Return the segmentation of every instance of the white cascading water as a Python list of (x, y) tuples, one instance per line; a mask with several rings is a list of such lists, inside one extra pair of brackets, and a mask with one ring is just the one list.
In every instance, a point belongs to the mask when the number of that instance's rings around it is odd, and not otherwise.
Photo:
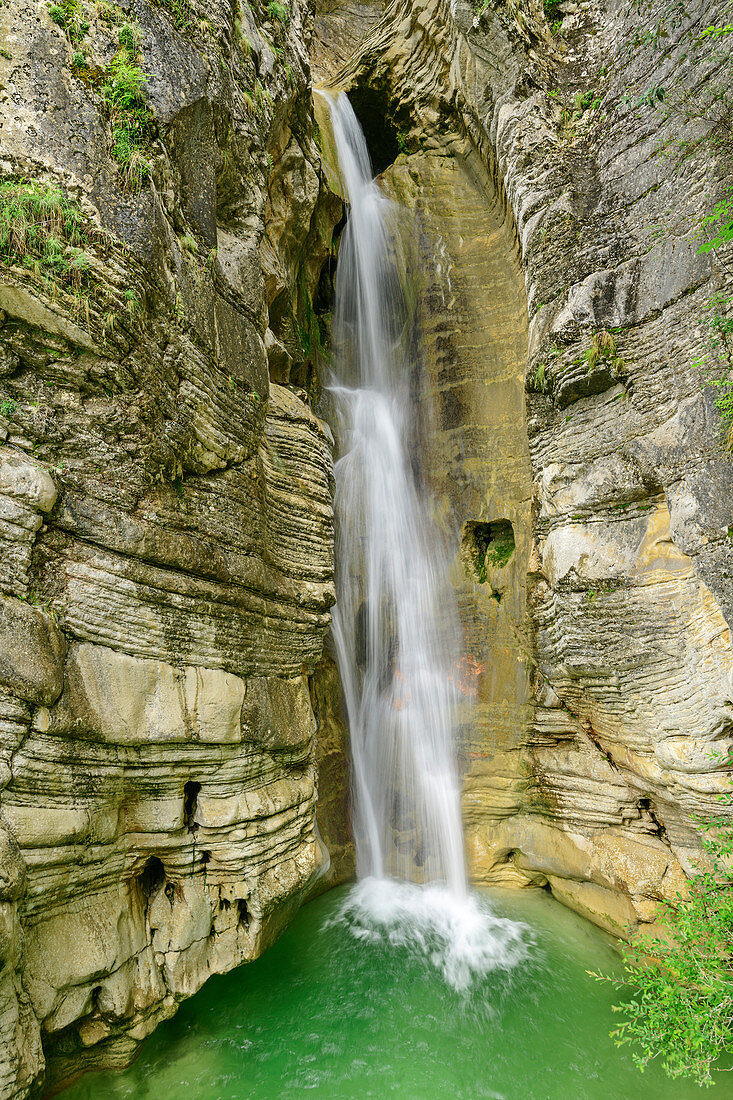
[(334, 320), (335, 382), (332, 388), (339, 412), (341, 456), (336, 463), (337, 601), (333, 616), (333, 633), (349, 721), (353, 760), (354, 824), (359, 884), (341, 913), (360, 937), (386, 935), (391, 942), (419, 943), (455, 986), (466, 987), (475, 973), (513, 964), (525, 953), (520, 927), (496, 918), (468, 892), (454, 746), (455, 674), (458, 656), (455, 601), (447, 581), (447, 564), (425, 495), (416, 478), (415, 413), (409, 387), (413, 373), (410, 314), (398, 262), (397, 209), (373, 179), (366, 141), (346, 94), (325, 94), (329, 108), (339, 168), (348, 203), (348, 218), (339, 249)]

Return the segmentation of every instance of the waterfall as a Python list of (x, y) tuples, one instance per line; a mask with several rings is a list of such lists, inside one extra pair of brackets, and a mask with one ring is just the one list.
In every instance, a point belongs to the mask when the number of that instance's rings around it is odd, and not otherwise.
[(354, 826), (359, 877), (442, 884), (461, 897), (467, 890), (453, 732), (456, 617), (452, 592), (447, 582), (447, 564), (424, 490), (418, 485), (415, 467), (415, 415), (409, 387), (416, 368), (410, 353), (410, 313), (398, 265), (395, 207), (374, 182), (365, 139), (346, 94), (329, 99), (337, 157), (348, 202), (348, 218), (340, 244), (334, 319), (335, 375), (334, 393), (338, 407), (342, 453), (336, 464), (337, 600), (333, 618), (333, 633), (349, 719), (354, 774)]
[(418, 416), (411, 390), (418, 367), (413, 352), (413, 326), (402, 268), (398, 210), (372, 178), (368, 148), (347, 96), (326, 94), (341, 180), (348, 200), (348, 217), (339, 248), (333, 340), (336, 376), (330, 389), (338, 407), (340, 456), (336, 464), (336, 606), (333, 610), (333, 635), (349, 720), (353, 766), (354, 833), (359, 880), (337, 917), (360, 939), (378, 939), (392, 947), (423, 953), (455, 989), (466, 990), (494, 969), (510, 969), (526, 956), (526, 927), (494, 915), (485, 900), (468, 892), (453, 734), (456, 699), (455, 677), (459, 655), (456, 605), (448, 580), (448, 563), (419, 472)]
[(527, 955), (527, 927), (494, 915), (485, 899), (468, 892), (454, 751), (455, 675), (459, 657), (456, 603), (447, 579), (448, 563), (420, 476), (418, 419), (411, 389), (417, 372), (409, 296), (400, 261), (399, 211), (373, 179), (365, 139), (346, 94), (322, 93), (328, 102), (339, 172), (349, 207), (339, 251), (334, 319), (334, 381), (331, 388), (338, 410), (340, 456), (336, 463), (336, 601), (333, 632), (349, 722), (353, 762), (354, 821), (358, 879), (337, 917), (361, 940), (379, 940), (391, 948), (421, 952), (457, 991), (474, 989), (476, 980), (497, 969), (509, 970)]

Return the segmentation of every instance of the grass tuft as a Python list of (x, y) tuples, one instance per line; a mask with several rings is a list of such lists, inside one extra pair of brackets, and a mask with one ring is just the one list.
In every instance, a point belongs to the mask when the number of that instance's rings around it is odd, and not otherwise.
[(49, 291), (90, 292), (94, 281), (86, 249), (94, 246), (107, 248), (109, 241), (108, 235), (90, 223), (76, 203), (67, 198), (59, 186), (35, 181), (21, 180), (0, 182), (0, 264), (21, 266), (39, 277)]

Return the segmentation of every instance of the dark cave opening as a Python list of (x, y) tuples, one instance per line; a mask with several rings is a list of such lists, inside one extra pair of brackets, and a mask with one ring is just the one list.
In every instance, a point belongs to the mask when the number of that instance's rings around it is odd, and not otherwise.
[(251, 922), (251, 914), (248, 907), (247, 900), (243, 899), (236, 899), (237, 915), (237, 926), (241, 928), (247, 929)]
[(515, 548), (514, 532), (511, 522), (505, 518), (488, 522), (469, 521), (465, 523), (462, 536), (462, 548), (464, 560), (470, 568), (475, 580), (481, 583), (487, 582), (488, 576), (488, 568), (504, 568), (513, 556)]
[(349, 90), (348, 95), (355, 114), (363, 130), (375, 175), (381, 174), (395, 161), (400, 152), (404, 151), (410, 126), (410, 115), (405, 107), (396, 105), (390, 90), (384, 82), (375, 79), (370, 82), (357, 84)]
[(165, 870), (162, 861), (157, 857), (153, 856), (148, 859), (143, 869), (137, 877), (138, 885), (145, 899), (151, 898), (165, 882)]

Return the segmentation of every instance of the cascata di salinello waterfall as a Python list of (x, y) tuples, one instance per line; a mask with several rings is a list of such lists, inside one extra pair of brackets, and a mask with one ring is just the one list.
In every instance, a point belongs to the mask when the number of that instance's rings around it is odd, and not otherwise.
[(467, 987), (476, 973), (514, 964), (523, 953), (521, 929), (496, 918), (468, 892), (454, 747), (455, 673), (459, 654), (457, 619), (442, 540), (430, 514), (430, 498), (419, 477), (418, 421), (412, 392), (416, 370), (408, 292), (400, 259), (399, 210), (374, 180), (365, 138), (346, 93), (327, 94), (340, 175), (348, 204), (348, 215), (340, 246), (334, 318), (335, 380), (332, 389), (339, 413), (341, 455), (336, 462), (337, 601), (333, 617), (333, 634), (349, 720), (353, 762), (354, 824), (359, 882), (341, 914), (361, 937), (378, 936), (422, 947), (455, 987)]

